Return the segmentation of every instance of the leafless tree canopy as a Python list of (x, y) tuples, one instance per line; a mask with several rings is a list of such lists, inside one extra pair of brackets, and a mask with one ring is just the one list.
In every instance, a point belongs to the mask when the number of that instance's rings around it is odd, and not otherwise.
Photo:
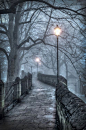
[[(13, 0), (1, 0), (0, 3), (0, 55), (6, 56), (5, 59), (7, 58), (8, 62), (8, 78), (9, 80), (13, 80), (19, 73), (21, 69), (22, 64), (26, 66), (29, 70), (31, 66), (35, 66), (34, 60), (36, 56), (40, 56), (42, 65), (42, 67), (44, 66), (49, 69), (53, 71), (54, 74), (56, 74), (57, 65), (56, 52), (57, 45), (56, 42), (56, 37), (54, 34), (54, 29), (57, 25), (62, 29), (62, 33), (59, 37), (59, 55), (60, 65), (61, 67), (64, 63), (67, 69), (66, 73), (72, 73), (72, 67), (74, 72), (76, 72), (77, 76), (82, 77), (82, 81), (84, 85), (86, 78), (85, 70), (86, 70), (85, 62), (86, 56), (86, 13), (85, 15), (86, 7), (86, 3), (84, 0), (80, 2), (81, 1), (76, 0), (71, 2), (63, 0), (62, 1), (58, 1), (52, 0), (53, 1), (45, 0)], [(3, 61), (2, 59), (1, 62)]]

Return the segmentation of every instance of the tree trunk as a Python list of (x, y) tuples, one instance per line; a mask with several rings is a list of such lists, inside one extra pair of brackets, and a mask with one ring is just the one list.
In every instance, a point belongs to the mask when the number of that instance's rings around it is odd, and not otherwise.
[[(19, 77), (19, 71), (20, 71), (20, 61), (19, 61), (19, 54), (17, 53), (18, 51), (17, 49), (11, 50), (10, 55), (9, 55), (9, 61), (8, 61), (8, 81), (12, 82), (11, 81), (14, 81), (16, 77)], [(14, 50), (16, 50), (15, 52)], [(14, 52), (13, 51), (14, 51)]]
[(14, 80), (15, 76), (14, 77), (15, 71), (15, 59), (14, 55), (10, 55), (9, 57), (8, 66), (8, 82), (10, 82)]
[(0, 81), (1, 79), (1, 62), (0, 64)]

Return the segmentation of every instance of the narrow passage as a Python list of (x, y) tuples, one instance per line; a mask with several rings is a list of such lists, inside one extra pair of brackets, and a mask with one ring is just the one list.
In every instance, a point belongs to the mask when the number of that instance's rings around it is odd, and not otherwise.
[(25, 97), (24, 98), (21, 103), (17, 104), (12, 110), (8, 112), (5, 118), (6, 119), (1, 120), (0, 123), (0, 130), (55, 130), (55, 116), (56, 112), (55, 103), (55, 88), (51, 86), (45, 84), (35, 79), (33, 81), (33, 86), (31, 92)]

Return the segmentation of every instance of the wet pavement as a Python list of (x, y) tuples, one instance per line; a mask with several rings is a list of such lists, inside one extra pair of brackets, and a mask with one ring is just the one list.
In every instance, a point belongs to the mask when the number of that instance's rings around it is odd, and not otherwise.
[(54, 130), (56, 129), (55, 122), (55, 116), (56, 112), (55, 103), (55, 88), (54, 88), (39, 81), (35, 80), (34, 80), (32, 89), (30, 93), (25, 97), (24, 98), (21, 103), (18, 103), (13, 109), (9, 111), (4, 119), (0, 121), (0, 130)]

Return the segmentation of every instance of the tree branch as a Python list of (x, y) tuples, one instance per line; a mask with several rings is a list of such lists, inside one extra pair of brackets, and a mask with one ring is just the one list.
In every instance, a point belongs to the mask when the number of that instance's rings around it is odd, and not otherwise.
[(41, 40), (40, 42), (33, 44), (28, 47), (21, 47), (21, 50), (28, 50), (34, 46), (35, 46), (42, 43)]
[(8, 35), (7, 34), (7, 32), (0, 30), (0, 33)]
[(5, 25), (1, 24), (0, 23), (0, 27), (5, 29), (6, 33), (7, 31), (7, 29)]
[(18, 49), (21, 49), (19, 48), (27, 42), (29, 42), (29, 40), (30, 38), (33, 42), (33, 39), (29, 37), (28, 38), (18, 45)]
[[(30, 39), (34, 44), (30, 45), (32, 46), (36, 44), (39, 44), (43, 42), (43, 40), (42, 39), (38, 39), (34, 40), (30, 37), (29, 36), (26, 40), (19, 44), (17, 48), (20, 49), (20, 47), (26, 43), (27, 41), (28, 43)], [(29, 48), (27, 47), (21, 47), (23, 48)], [(38, 43), (36, 42), (41, 41)], [(27, 50), (29, 49), (25, 49)]]
[(9, 57), (5, 49), (1, 48), (0, 47), (0, 51), (4, 52), (5, 56), (6, 55), (8, 61), (9, 59)]
[(14, 8), (12, 9), (6, 9), (0, 10), (0, 14), (7, 14), (11, 13), (15, 14), (16, 13), (16, 9)]
[[(55, 6), (51, 4), (46, 1), (42, 0), (19, 0), (14, 3), (12, 5), (9, 9), (6, 9), (0, 10), (0, 14), (14, 13), (16, 12), (16, 8), (15, 7), (20, 3), (22, 3), (26, 1), (33, 1), (43, 3), (56, 10), (58, 9), (59, 10), (67, 10), (72, 12), (78, 15), (80, 15), (84, 17), (86, 17), (86, 15), (83, 14), (78, 12), (78, 10), (74, 10), (66, 7), (63, 7)], [(85, 7), (84, 6), (84, 8), (85, 8)], [(79, 8), (79, 10), (80, 10), (80, 9)]]

